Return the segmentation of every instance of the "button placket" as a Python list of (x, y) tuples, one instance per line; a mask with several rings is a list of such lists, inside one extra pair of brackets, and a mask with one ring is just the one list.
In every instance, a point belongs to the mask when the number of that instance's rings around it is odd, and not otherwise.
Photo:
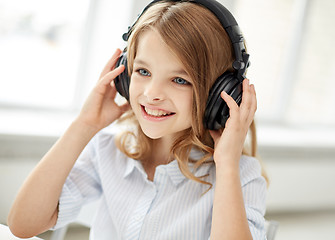
[(137, 203), (137, 205), (129, 221), (126, 233), (125, 234), (125, 239), (129, 240), (132, 239), (137, 239), (140, 234), (141, 229), (146, 215), (150, 209), (152, 203), (156, 196), (155, 186), (150, 184), (146, 185), (146, 186), (144, 191)]
[(166, 180), (167, 175), (166, 170), (164, 167), (165, 166), (158, 166), (156, 169), (154, 179), (154, 183), (157, 187), (159, 191), (160, 186), (164, 184)]
[[(161, 195), (163, 190), (162, 188), (166, 187), (166, 181), (168, 181), (168, 175), (166, 170), (164, 167), (166, 166), (158, 166), (155, 171), (153, 182), (149, 181), (149, 182), (152, 186), (151, 190), (153, 195), (155, 195), (155, 196), (148, 210), (148, 214), (154, 208), (155, 208), (156, 203), (160, 201)], [(143, 218), (145, 225), (142, 227), (143, 231), (140, 235), (140, 239), (147, 239), (148, 234), (152, 236), (157, 234), (158, 228), (157, 223), (158, 225), (157, 218), (150, 218), (150, 216), (149, 216), (144, 219)]]

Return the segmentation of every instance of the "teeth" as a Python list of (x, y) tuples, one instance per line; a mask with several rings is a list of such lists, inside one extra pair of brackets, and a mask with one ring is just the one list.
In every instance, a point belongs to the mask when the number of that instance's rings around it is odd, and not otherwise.
[(171, 113), (160, 110), (151, 109), (144, 107), (145, 110), (147, 114), (153, 116), (158, 117), (165, 116), (170, 114)]

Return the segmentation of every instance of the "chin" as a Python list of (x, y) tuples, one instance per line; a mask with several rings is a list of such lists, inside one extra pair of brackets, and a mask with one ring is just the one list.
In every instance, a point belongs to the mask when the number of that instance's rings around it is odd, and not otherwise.
[(155, 139), (159, 139), (163, 136), (161, 134), (157, 134), (157, 131), (156, 134), (153, 130), (147, 131), (143, 130), (143, 128), (141, 128), (143, 133), (149, 138), (154, 140)]

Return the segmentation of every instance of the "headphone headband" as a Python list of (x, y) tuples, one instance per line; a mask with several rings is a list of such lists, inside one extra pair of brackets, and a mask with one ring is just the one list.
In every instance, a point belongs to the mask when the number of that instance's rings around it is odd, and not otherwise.
[[(235, 19), (228, 9), (218, 2), (214, 0), (191, 0), (187, 1), (183, 0), (164, 0), (168, 2), (192, 2), (203, 6), (212, 12), (217, 18), (227, 33), (231, 41), (234, 50), (235, 56), (235, 60), (233, 63), (233, 68), (237, 71), (236, 74), (237, 79), (242, 82), (245, 77), (246, 69), (250, 66), (249, 58), (249, 54), (246, 53), (243, 36), (237, 23)], [(128, 32), (124, 33), (122, 37), (124, 41), (128, 41), (128, 39), (131, 34), (134, 27), (138, 20), (146, 11), (149, 8), (154, 4), (163, 0), (154, 0), (146, 6), (132, 25), (128, 28)]]

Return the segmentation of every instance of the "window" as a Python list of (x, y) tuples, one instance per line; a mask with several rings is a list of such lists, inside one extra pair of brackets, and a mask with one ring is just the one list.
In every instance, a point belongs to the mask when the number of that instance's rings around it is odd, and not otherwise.
[(79, 0), (69, 1), (64, 0), (58, 1), (49, 1), (35, 0), (31, 1), (15, 0), (10, 1), (1, 1), (0, 6), (0, 17), (1, 15), (0, 28), (1, 41), (0, 48), (0, 63), (1, 67), (0, 78), (0, 100), (3, 104), (48, 107), (64, 107), (69, 106), (72, 100), (75, 87), (75, 80), (79, 61), (83, 28), (88, 8), (88, 0), (80, 1)]
[[(29, 1), (19, 0), (0, 0), (0, 108), (1, 119), (11, 114), (1, 112), (1, 110), (8, 109), (50, 110), (78, 110), (98, 78), (102, 68), (117, 47), (122, 48), (126, 44), (122, 41), (121, 36), (135, 17), (149, 1), (145, 0), (132, 1), (94, 0), (51, 1), (33, 0)], [(261, 126), (267, 123), (271, 125), (312, 126), (316, 127), (335, 126), (335, 96), (332, 92), (335, 87), (334, 75), (335, 51), (331, 44), (335, 34), (332, 24), (335, 20), (335, 0), (286, 0), (278, 1), (256, 0), (221, 0), (234, 14), (246, 38), (248, 49), (251, 55), (251, 66), (248, 71), (248, 77), (255, 84), (258, 98), (258, 109), (256, 117)], [(11, 124), (13, 117), (8, 117), (7, 122)]]
[(34, 0), (30, 1), (18, 0), (0, 0), (0, 63), (1, 67), (0, 76), (0, 107), (20, 107), (38, 109), (70, 109), (78, 106), (87, 94), (88, 90), (95, 82), (105, 63), (117, 47), (122, 48), (121, 34), (126, 30), (129, 23), (127, 11), (130, 1), (84, 0), (74, 0), (70, 1), (62, 0), (52, 1)]
[(331, 26), (335, 19), (335, 2), (331, 0), (318, 1), (314, 0), (286, 0), (278, 1), (256, 0), (235, 0), (232, 9), (245, 35), (251, 58), (251, 66), (247, 75), (255, 84), (258, 97), (258, 107), (257, 117), (259, 121), (304, 126), (335, 126), (335, 96), (332, 92), (335, 88), (334, 73), (335, 61), (334, 56), (335, 50), (332, 46), (332, 42), (335, 36), (335, 29)]

